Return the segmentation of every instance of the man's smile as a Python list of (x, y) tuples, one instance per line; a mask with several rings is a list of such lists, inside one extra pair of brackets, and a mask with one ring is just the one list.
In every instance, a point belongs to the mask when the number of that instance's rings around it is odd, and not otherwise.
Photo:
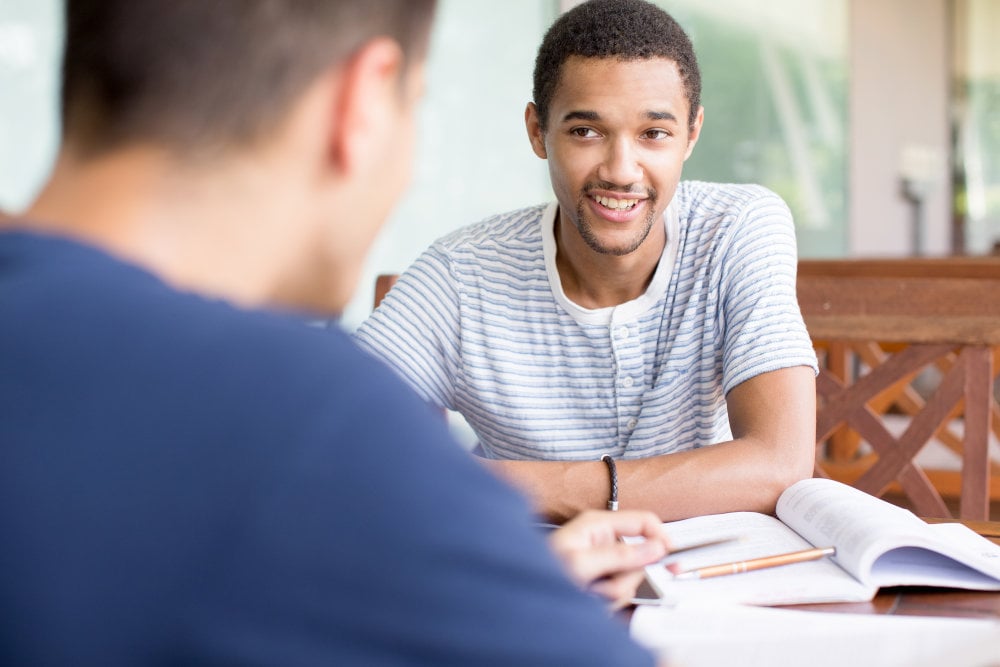
[(601, 205), (612, 210), (625, 210), (633, 208), (638, 203), (639, 199), (631, 198), (633, 199), (614, 198), (597, 195), (592, 195), (592, 199)]
[(638, 192), (615, 192), (605, 188), (596, 188), (586, 190), (585, 198), (592, 215), (597, 218), (616, 225), (628, 224), (648, 216), (649, 204), (655, 200), (651, 192), (642, 193)]

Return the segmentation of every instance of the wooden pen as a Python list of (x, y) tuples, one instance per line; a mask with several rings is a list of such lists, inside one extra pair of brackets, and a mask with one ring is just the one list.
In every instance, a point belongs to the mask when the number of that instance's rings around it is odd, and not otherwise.
[(834, 547), (823, 547), (782, 554), (723, 564), (708, 566), (680, 572), (676, 571), (678, 563), (673, 563), (667, 566), (677, 580), (701, 579), (745, 572), (820, 559), (822, 557), (835, 555), (836, 551)]

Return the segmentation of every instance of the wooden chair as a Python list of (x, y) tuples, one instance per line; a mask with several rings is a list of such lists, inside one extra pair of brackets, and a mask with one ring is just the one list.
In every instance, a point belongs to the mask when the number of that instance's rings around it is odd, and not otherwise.
[[(993, 383), (1000, 364), (994, 363), (1000, 341), (1000, 263), (996, 260), (916, 260), (849, 260), (800, 262), (798, 284), (799, 305), (822, 362), (818, 381), (817, 440), (819, 451), (816, 473), (845, 481), (877, 496), (895, 487), (907, 495), (917, 513), (926, 516), (951, 516), (943, 495), (960, 498), (959, 516), (968, 519), (989, 519), (990, 476), (999, 466), (990, 460), (988, 451), (990, 427), (1000, 428), (1000, 415), (993, 394)], [(938, 438), (962, 457), (960, 475), (923, 470), (912, 461), (930, 440)], [(926, 399), (910, 385), (922, 370), (934, 365), (943, 377)], [(885, 414), (891, 410), (907, 417), (906, 429), (898, 438), (886, 427)], [(965, 424), (961, 437), (951, 427), (959, 416)], [(861, 451), (861, 440), (871, 445), (871, 453)]]
[(396, 282), (398, 278), (398, 274), (381, 274), (376, 277), (373, 308), (377, 308), (388, 292)]

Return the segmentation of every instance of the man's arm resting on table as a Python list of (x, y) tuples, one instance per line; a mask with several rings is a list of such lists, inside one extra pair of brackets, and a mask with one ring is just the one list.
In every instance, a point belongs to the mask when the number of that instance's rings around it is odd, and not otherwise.
[[(651, 510), (666, 522), (697, 515), (735, 511), (773, 512), (779, 494), (792, 483), (812, 475), (815, 455), (815, 377), (812, 369), (806, 366), (783, 369), (756, 376), (732, 389), (726, 399), (733, 440), (704, 448), (643, 459), (617, 461), (620, 507)], [(610, 492), (609, 471), (602, 461), (488, 461), (492, 468), (527, 494), (541, 514), (559, 523), (585, 510), (605, 508)]]

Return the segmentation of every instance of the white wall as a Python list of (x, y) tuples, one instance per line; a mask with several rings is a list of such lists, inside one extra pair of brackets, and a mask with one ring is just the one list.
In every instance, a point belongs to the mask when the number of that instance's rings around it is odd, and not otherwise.
[(851, 80), (850, 84), (849, 211), (848, 247), (852, 256), (899, 256), (911, 254), (911, 208), (900, 194), (900, 170), (902, 161), (921, 162), (921, 155), (930, 155), (929, 177), (931, 181), (926, 202), (926, 254), (944, 254), (950, 252), (951, 205), (948, 175), (949, 137), (948, 103), (950, 50), (947, 0), (850, 0)]

